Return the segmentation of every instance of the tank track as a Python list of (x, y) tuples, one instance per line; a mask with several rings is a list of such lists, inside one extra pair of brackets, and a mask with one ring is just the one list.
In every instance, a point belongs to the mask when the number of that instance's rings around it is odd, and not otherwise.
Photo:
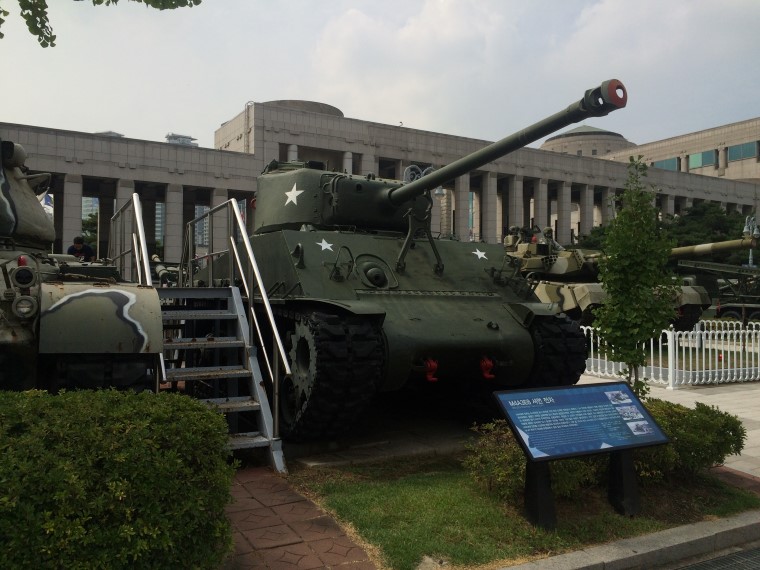
[(534, 341), (535, 355), (533, 368), (527, 384), (530, 387), (540, 387), (563, 386), (576, 384), (585, 370), (588, 351), (587, 341), (578, 323), (563, 314), (550, 317), (537, 317), (531, 327), (531, 331)]
[(331, 437), (345, 433), (364, 411), (375, 393), (380, 380), (384, 355), (382, 333), (378, 326), (363, 319), (351, 318), (317, 312), (292, 314), (287, 317), (280, 317), (280, 322), (287, 328), (281, 330), (294, 331), (296, 322), (306, 326), (313, 341), (310, 345), (310, 359), (314, 359), (309, 368), (310, 392), (300, 404), (300, 409), (293, 409), (298, 406), (293, 398), (288, 399), (288, 386), (282, 385), (280, 406), (292, 406), (281, 414), (281, 426), (283, 437), (293, 440), (300, 440)]

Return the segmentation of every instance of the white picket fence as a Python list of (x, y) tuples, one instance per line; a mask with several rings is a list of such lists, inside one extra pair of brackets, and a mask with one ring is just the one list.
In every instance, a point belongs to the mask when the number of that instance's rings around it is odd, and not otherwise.
[[(660, 336), (649, 341), (647, 365), (639, 370), (639, 377), (672, 388), (687, 385), (756, 381), (760, 380), (760, 323), (753, 322), (744, 327), (737, 321), (704, 320), (699, 322), (692, 331), (680, 332), (672, 329), (664, 330)], [(589, 342), (590, 351), (585, 374), (605, 378), (618, 378), (625, 366), (602, 352), (603, 341), (595, 328), (581, 327)]]

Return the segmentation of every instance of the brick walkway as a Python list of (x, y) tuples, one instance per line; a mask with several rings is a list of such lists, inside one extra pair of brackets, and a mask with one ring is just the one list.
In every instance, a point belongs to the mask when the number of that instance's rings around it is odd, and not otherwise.
[(337, 568), (348, 570), (375, 570), (376, 566), (370, 560), (366, 552), (349, 538), (331, 517), (327, 515), (313, 503), (291, 489), (286, 479), (276, 474), (268, 467), (243, 468), (237, 472), (232, 489), (234, 502), (226, 509), (233, 528), (235, 548), (234, 554), (228, 558), (222, 570), (253, 569), (308, 569)]

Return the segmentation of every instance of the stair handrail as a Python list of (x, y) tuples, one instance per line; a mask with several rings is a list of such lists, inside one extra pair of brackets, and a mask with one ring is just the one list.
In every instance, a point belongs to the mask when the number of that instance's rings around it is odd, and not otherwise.
[[(196, 259), (194, 232), (200, 221), (208, 219), (208, 235), (213, 237), (213, 215), (227, 208), (230, 248), (225, 250), (211, 251), (204, 256), (207, 260), (210, 285), (213, 284), (214, 277), (213, 268), (214, 259), (226, 254), (235, 258), (235, 263), (229, 263), (229, 284), (234, 286), (235, 266), (240, 273), (242, 283), (249, 301), (249, 310), (253, 319), (262, 352), (265, 358), (270, 380), (275, 388), (277, 388), (274, 371), (267, 353), (260, 326), (252, 303), (253, 297), (249, 288), (248, 279), (243, 275), (242, 262), (232, 229), (236, 226), (240, 235), (240, 240), (242, 244), (267, 316), (279, 357), (287, 375), (291, 374), (283, 343), (276, 326), (271, 306), (247, 232), (235, 199), (230, 199), (197, 216), (186, 224), (186, 231), (181, 259), (180, 286), (192, 285), (193, 263)], [(277, 409), (277, 401), (273, 406)]]
[(136, 273), (138, 285), (152, 287), (152, 282), (141, 202), (138, 193), (133, 193), (130, 200), (126, 202), (114, 213), (110, 220), (109, 249), (108, 258), (113, 261), (122, 277), (129, 279)]

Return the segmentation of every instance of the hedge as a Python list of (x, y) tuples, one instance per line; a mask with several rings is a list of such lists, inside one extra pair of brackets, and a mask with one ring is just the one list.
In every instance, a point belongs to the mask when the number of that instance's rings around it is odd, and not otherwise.
[(0, 568), (162, 568), (218, 568), (232, 545), (230, 525), (225, 515), (234, 470), (227, 447), (228, 430), (223, 417), (197, 401), (183, 395), (103, 391), (64, 392), (56, 396), (41, 391), (0, 393)]

